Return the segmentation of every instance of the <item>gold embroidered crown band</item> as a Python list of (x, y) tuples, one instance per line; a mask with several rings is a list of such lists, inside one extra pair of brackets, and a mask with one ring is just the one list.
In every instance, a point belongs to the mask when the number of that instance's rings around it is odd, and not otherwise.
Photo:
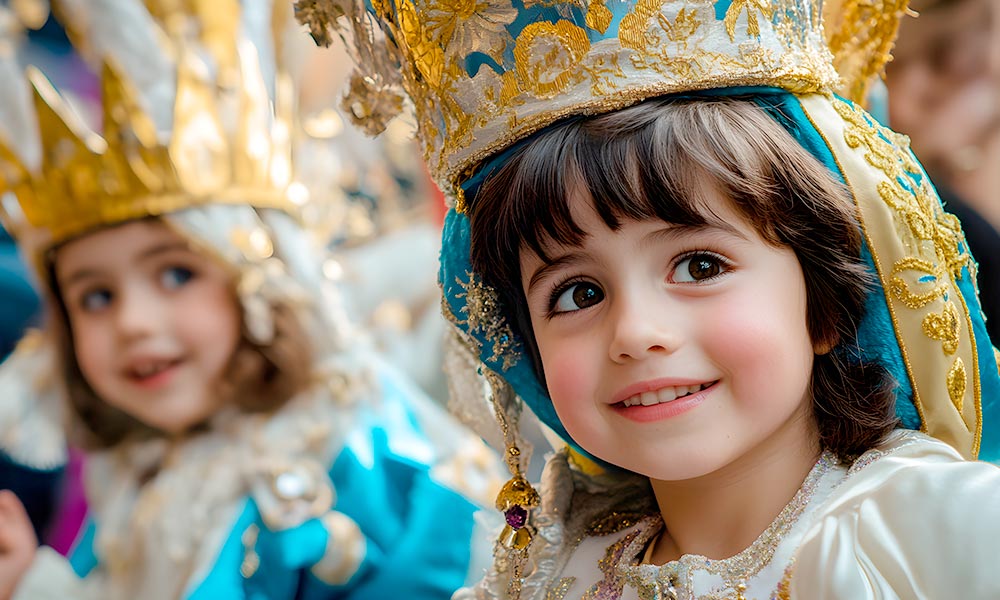
[[(848, 14), (825, 29), (819, 4), (810, 0), (722, 0), (718, 2), (681, 0), (562, 2), (487, 0), (468, 5), (432, 0), (380, 0), (369, 9), (363, 0), (298, 0), (295, 13), (320, 43), (329, 42), (331, 28), (346, 38), (359, 65), (346, 103), (357, 120), (373, 133), (401, 108), (404, 94), (413, 104), (425, 157), (439, 185), (448, 192), (454, 192), (480, 161), (569, 115), (603, 113), (668, 93), (737, 86), (773, 86), (800, 93), (842, 89), (860, 99), (870, 79), (882, 70), (903, 9), (902, 0), (839, 2), (833, 16)], [(832, 65), (844, 66), (842, 81)]]

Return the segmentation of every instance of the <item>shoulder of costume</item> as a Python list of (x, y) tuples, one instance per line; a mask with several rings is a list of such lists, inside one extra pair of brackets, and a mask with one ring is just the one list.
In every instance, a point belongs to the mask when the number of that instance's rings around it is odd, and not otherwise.
[[(1000, 467), (983, 461), (969, 461), (950, 445), (918, 431), (896, 430), (879, 445), (857, 458), (849, 467), (846, 475), (816, 514), (821, 518), (832, 513), (860, 509), (861, 504), (913, 496), (910, 505), (916, 512), (922, 504), (932, 510), (926, 501), (933, 497), (939, 501), (962, 496), (964, 483), (959, 473), (970, 473), (969, 486), (975, 486), (975, 472), (994, 478), (1000, 491)], [(952, 481), (947, 487), (939, 484), (946, 479)], [(917, 495), (917, 489), (925, 490)]]
[(67, 462), (67, 451), (63, 417), (63, 392), (54, 375), (54, 347), (38, 332), (30, 332), (19, 344), (16, 350), (0, 366), (0, 437), (0, 451), (8, 456), (15, 464), (34, 470), (49, 471), (60, 468)]
[(995, 563), (996, 540), (1000, 533), (1000, 468), (987, 462), (966, 460), (949, 445), (918, 432), (896, 432), (888, 440), (854, 462), (847, 477), (834, 489), (830, 497), (818, 508), (814, 522), (796, 552), (791, 572), (790, 597), (813, 597), (815, 590), (824, 590), (824, 597), (858, 597), (861, 590), (869, 592), (906, 589), (912, 597), (997, 597), (996, 578), (988, 572)]

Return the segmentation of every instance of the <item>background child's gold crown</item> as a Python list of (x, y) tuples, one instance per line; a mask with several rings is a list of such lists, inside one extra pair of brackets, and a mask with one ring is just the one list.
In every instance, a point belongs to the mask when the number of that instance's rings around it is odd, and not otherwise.
[[(236, 203), (293, 210), (288, 191), (292, 176), (290, 130), (292, 91), (278, 79), (269, 85), (263, 74), (257, 47), (236, 35), (237, 27), (233, 24), (231, 39), (221, 41), (201, 56), (188, 50), (171, 57), (175, 93), (170, 98), (170, 106), (153, 106), (170, 119), (167, 132), (151, 115), (150, 98), (143, 98), (129, 80), (127, 71), (109, 64), (115, 52), (102, 53), (102, 136), (90, 130), (39, 71), (28, 68), (34, 102), (18, 98), (30, 107), (24, 114), (37, 120), (33, 139), (5, 139), (0, 127), (0, 193), (7, 192), (0, 213), (16, 237), (32, 239), (35, 245), (48, 247), (94, 228), (207, 203)], [(162, 38), (146, 40), (151, 46), (168, 38), (162, 31), (156, 31)], [(238, 22), (239, 11), (230, 11), (229, 18)]]
[(860, 99), (869, 81), (885, 64), (905, 2), (898, 0), (845, 0), (829, 4), (826, 29), (821, 0), (470, 0), (459, 2), (434, 0), (298, 0), (295, 12), (320, 44), (328, 41), (331, 26), (340, 32), (355, 49), (358, 68), (347, 103), (359, 124), (376, 133), (393, 113), (402, 109), (404, 96), (413, 102), (426, 160), (439, 185), (453, 191), (482, 160), (555, 121), (571, 115), (601, 113), (664, 94), (733, 86), (775, 86), (799, 93), (835, 90)]

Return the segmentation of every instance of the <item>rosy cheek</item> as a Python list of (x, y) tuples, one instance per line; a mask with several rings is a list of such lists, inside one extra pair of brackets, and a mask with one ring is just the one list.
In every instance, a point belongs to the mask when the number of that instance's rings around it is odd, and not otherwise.
[(781, 390), (797, 388), (808, 382), (811, 372), (812, 347), (806, 330), (804, 308), (762, 294), (726, 311), (718, 311), (718, 318), (707, 324), (702, 332), (704, 340), (712, 340), (713, 347), (709, 352), (729, 376), (733, 376), (742, 398), (766, 403), (771, 401), (771, 394), (765, 393), (768, 389), (778, 395)]
[(112, 353), (106, 349), (106, 341), (100, 330), (85, 326), (77, 326), (73, 332), (75, 357), (81, 372), (91, 385), (94, 385), (94, 381), (100, 379), (103, 371), (107, 369), (108, 356)]
[(224, 288), (214, 289), (202, 289), (203, 294), (191, 294), (173, 306), (172, 321), (182, 327), (193, 335), (207, 339), (221, 345), (226, 345), (234, 338), (238, 338), (242, 320), (242, 312), (237, 300), (231, 297)]
[(575, 404), (593, 396), (593, 368), (588, 366), (588, 362), (570, 348), (564, 346), (558, 350), (547, 355), (543, 354), (543, 360), (545, 367), (546, 381), (549, 393), (558, 412), (563, 415)]

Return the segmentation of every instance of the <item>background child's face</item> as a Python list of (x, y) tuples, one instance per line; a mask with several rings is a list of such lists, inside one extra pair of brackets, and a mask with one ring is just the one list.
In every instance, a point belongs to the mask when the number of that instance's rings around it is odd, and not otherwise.
[(1000, 228), (1000, 205), (996, 201), (996, 191), (1000, 181), (1000, 169), (995, 168), (1000, 156), (1000, 3), (993, 0), (920, 0), (909, 3), (920, 14), (920, 18), (904, 18), (900, 24), (899, 37), (893, 50), (893, 59), (886, 67), (890, 127), (911, 137), (911, 146), (937, 185), (945, 185), (958, 193)]
[(77, 362), (85, 379), (101, 399), (143, 422), (168, 433), (178, 433), (200, 423), (216, 412), (224, 401), (219, 392), (224, 374), (241, 336), (241, 317), (228, 272), (217, 262), (191, 249), (183, 238), (158, 220), (136, 221), (90, 234), (61, 246), (55, 258), (55, 277), (68, 314)]
[(709, 474), (737, 461), (794, 443), (801, 448), (813, 435), (809, 389), (814, 351), (806, 323), (806, 288), (801, 268), (793, 250), (767, 245), (721, 196), (715, 195), (712, 206), (720, 219), (700, 228), (681, 228), (658, 220), (625, 221), (619, 231), (610, 231), (585, 198), (569, 200), (574, 219), (589, 235), (580, 247), (550, 245), (547, 251), (553, 261), (547, 264), (529, 250), (521, 253), (522, 281), (551, 399), (562, 423), (576, 442), (600, 459), (656, 479), (674, 481)]

